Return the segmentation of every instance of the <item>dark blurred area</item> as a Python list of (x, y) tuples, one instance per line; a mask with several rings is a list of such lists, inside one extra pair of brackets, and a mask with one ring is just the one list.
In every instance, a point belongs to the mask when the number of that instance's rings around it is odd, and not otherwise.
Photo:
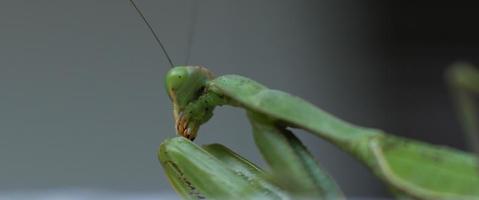
[(472, 1), (388, 1), (374, 5), (382, 5), (374, 8), (378, 11), (379, 22), (375, 32), (384, 55), (386, 65), (376, 69), (383, 74), (383, 82), (385, 90), (384, 95), (387, 111), (384, 116), (388, 118), (387, 122), (391, 132), (398, 133), (404, 136), (432, 142), (438, 144), (445, 144), (455, 147), (465, 149), (465, 139), (455, 115), (453, 104), (445, 81), (444, 74), (448, 66), (455, 62), (468, 62), (476, 65), (479, 64), (479, 28), (477, 24), (477, 12), (478, 6)]
[(387, 8), (382, 12), (383, 16), (379, 16), (389, 25), (384, 26), (389, 33), (387, 37), (389, 45), (398, 47), (415, 46), (445, 48), (463, 48), (472, 50), (478, 47), (479, 39), (477, 35), (479, 32), (477, 28), (477, 17), (476, 13), (478, 7), (476, 3), (472, 1), (434, 1), (434, 3), (427, 1), (386, 1)]

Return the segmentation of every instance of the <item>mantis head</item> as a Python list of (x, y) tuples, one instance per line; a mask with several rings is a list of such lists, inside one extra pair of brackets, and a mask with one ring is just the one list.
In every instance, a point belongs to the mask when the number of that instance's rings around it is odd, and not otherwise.
[(171, 69), (170, 69), (166, 76), (166, 89), (174, 107), (173, 113), (175, 120), (176, 130), (178, 134), (192, 140), (196, 137), (196, 133), (198, 129), (199, 124), (193, 123), (186, 124), (189, 122), (180, 119), (184, 114), (185, 109), (188, 104), (196, 100), (204, 92), (207, 82), (213, 78), (212, 73), (205, 68), (200, 66), (177, 66)]

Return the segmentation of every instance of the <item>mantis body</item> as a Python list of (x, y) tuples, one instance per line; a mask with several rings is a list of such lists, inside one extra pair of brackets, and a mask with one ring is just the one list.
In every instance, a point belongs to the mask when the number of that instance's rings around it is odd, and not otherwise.
[[(176, 138), (165, 141), (160, 147), (159, 158), (175, 188), (186, 198), (197, 192), (208, 197), (228, 197), (248, 194), (252, 197), (284, 198), (288, 195), (309, 197), (342, 198), (341, 193), (329, 176), (319, 168), (318, 164), (301, 143), (287, 128), (291, 127), (303, 129), (334, 144), (366, 165), (373, 173), (390, 186), (391, 190), (399, 196), (421, 199), (479, 199), (479, 170), (478, 159), (473, 154), (454, 149), (390, 135), (380, 130), (356, 126), (335, 117), (299, 98), (281, 91), (270, 89), (250, 79), (235, 75), (226, 75), (214, 78), (206, 68), (195, 66), (179, 66), (170, 70), (166, 77), (166, 88), (173, 103), (177, 132), (183, 137), (193, 140), (196, 136), (200, 125), (212, 118), (214, 108), (223, 105), (239, 107), (245, 110), (253, 129), (255, 142), (272, 170), (272, 178), (267, 179), (257, 167), (223, 148), (212, 148), (208, 146), (202, 149), (185, 139)], [(457, 79), (456, 83), (470, 85), (477, 89), (479, 77), (479, 73), (472, 68), (465, 66), (455, 67), (454, 74), (466, 70), (468, 78), (451, 77)], [(254, 172), (246, 172), (234, 170), (240, 165)], [(222, 160), (226, 158), (241, 161), (237, 163)], [(256, 176), (247, 178), (246, 174), (253, 174)]]

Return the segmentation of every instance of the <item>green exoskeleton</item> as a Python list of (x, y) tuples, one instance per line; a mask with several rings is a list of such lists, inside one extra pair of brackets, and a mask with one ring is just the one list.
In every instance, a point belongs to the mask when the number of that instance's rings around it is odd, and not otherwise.
[[(159, 158), (175, 188), (184, 196), (199, 194), (209, 197), (229, 197), (248, 194), (254, 197), (264, 195), (270, 198), (284, 198), (290, 195), (304, 194), (308, 197), (340, 198), (341, 194), (332, 180), (324, 173), (301, 143), (286, 128), (291, 127), (304, 129), (336, 145), (365, 164), (372, 172), (389, 185), (392, 191), (399, 196), (420, 199), (479, 199), (479, 170), (478, 159), (473, 154), (454, 149), (390, 135), (380, 130), (357, 126), (341, 120), (327, 113), (304, 100), (281, 91), (270, 89), (250, 79), (235, 75), (228, 75), (213, 77), (206, 68), (195, 66), (179, 66), (170, 70), (166, 76), (166, 88), (173, 103), (177, 132), (183, 137), (193, 140), (197, 135), (199, 126), (210, 119), (216, 106), (228, 105), (245, 109), (252, 126), (255, 141), (267, 163), (271, 166), (272, 172), (268, 180), (256, 166), (223, 148), (207, 146), (202, 149), (185, 139), (176, 138), (165, 141), (160, 147)], [(472, 68), (465, 66), (455, 66), (451, 72), (451, 77), (455, 86), (475, 90), (479, 88), (479, 73)], [(467, 72), (466, 77), (460, 74)], [(250, 169), (243, 173), (244, 168)]]

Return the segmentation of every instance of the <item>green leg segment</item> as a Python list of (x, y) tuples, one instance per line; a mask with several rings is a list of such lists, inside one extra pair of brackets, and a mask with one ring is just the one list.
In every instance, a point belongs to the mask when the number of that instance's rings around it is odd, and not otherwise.
[(477, 156), (479, 156), (479, 122), (475, 100), (472, 94), (479, 94), (479, 71), (473, 67), (467, 64), (461, 64), (459, 63), (452, 66), (447, 73), (447, 77), (452, 93), (455, 98), (456, 105), (462, 125), (463, 129), (467, 136), (467, 140), (469, 144), (472, 151), (476, 153)]
[(227, 167), (233, 171), (238, 175), (244, 178), (250, 182), (252, 188), (253, 187), (265, 188), (264, 193), (268, 196), (273, 197), (277, 199), (291, 199), (286, 193), (270, 182), (265, 178), (267, 178), (264, 172), (258, 167), (254, 164), (242, 157), (226, 147), (220, 144), (212, 144), (203, 146), (206, 151), (221, 161)]
[(159, 159), (171, 184), (183, 199), (269, 199), (279, 200), (286, 199), (290, 199), (287, 194), (276, 187), (265, 179), (262, 171), (250, 162), (223, 146), (217, 145), (209, 145), (204, 148), (198, 146), (187, 139), (182, 137), (173, 138), (165, 140), (161, 145), (158, 153)]
[(317, 199), (342, 199), (344, 198), (340, 190), (335, 183), (319, 166), (317, 162), (302, 143), (287, 129), (276, 124), (266, 116), (255, 113), (249, 112), (248, 115), (253, 128), (255, 142), (259, 148), (264, 158), (270, 166), (272, 171), (273, 182), (275, 182), (284, 189), (294, 194), (298, 197), (312, 198)]

